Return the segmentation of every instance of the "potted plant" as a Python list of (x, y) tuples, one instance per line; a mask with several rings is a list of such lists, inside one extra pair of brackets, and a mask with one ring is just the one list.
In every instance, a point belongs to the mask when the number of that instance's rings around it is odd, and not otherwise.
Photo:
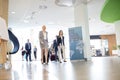
[(120, 56), (120, 45), (116, 46), (118, 47), (118, 51), (116, 52), (118, 52), (118, 56)]
[(115, 55), (120, 56), (120, 45), (116, 45), (118, 46), (113, 46), (112, 55)]
[(117, 46), (120, 51), (120, 45)]
[(113, 46), (112, 55), (117, 55), (118, 54), (117, 51), (117, 47), (115, 46)]

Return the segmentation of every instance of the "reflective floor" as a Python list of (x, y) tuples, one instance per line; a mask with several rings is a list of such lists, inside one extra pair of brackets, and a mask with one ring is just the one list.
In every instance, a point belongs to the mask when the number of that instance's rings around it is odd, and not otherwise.
[(51, 62), (47, 65), (43, 64), (43, 66), (40, 61), (24, 62), (26, 61), (13, 61), (12, 64), (12, 69), (10, 70), (0, 69), (0, 80), (120, 80), (120, 57), (95, 57), (90, 61), (73, 61), (71, 62), (69, 61), (65, 63), (53, 62)]

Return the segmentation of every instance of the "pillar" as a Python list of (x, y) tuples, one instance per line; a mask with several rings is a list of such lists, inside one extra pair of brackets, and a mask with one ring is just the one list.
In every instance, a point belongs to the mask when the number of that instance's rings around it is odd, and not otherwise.
[(115, 28), (116, 40), (117, 46), (120, 45), (120, 21), (116, 21), (115, 24)]
[(88, 14), (87, 5), (85, 4), (81, 4), (79, 5), (78, 5), (74, 7), (75, 21), (75, 25), (76, 27), (81, 26), (82, 28), (83, 39), (84, 47), (84, 58), (88, 60), (92, 59), (91, 58), (90, 49), (90, 41), (89, 28), (88, 18)]

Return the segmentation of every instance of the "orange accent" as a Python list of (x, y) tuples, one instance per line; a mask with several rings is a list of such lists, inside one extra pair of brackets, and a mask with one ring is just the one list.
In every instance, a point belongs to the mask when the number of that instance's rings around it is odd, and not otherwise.
[(116, 46), (116, 35), (114, 34), (112, 35), (101, 35), (101, 39), (107, 39), (108, 41), (109, 53), (110, 56), (112, 56), (113, 45), (114, 46)]

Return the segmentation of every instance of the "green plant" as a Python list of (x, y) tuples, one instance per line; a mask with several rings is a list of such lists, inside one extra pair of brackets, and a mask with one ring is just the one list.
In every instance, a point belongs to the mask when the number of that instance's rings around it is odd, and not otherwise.
[(113, 50), (117, 50), (117, 47), (115, 46), (113, 46)]
[(120, 51), (120, 45), (117, 46)]

